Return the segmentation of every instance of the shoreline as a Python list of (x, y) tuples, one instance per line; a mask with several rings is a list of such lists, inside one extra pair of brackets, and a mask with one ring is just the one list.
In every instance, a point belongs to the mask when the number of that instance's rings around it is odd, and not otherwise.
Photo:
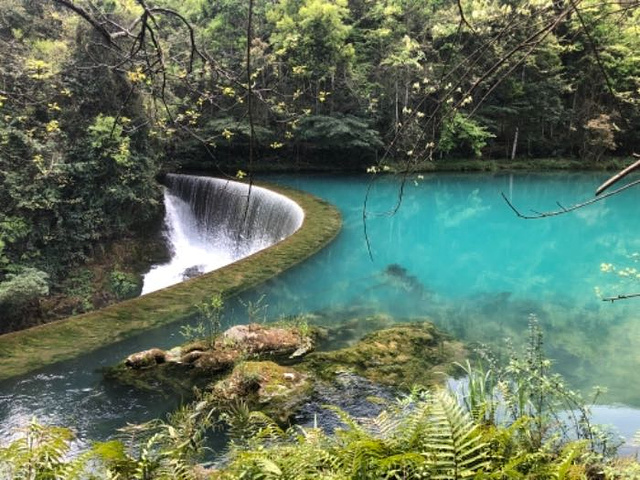
[(3, 360), (0, 366), (0, 380), (22, 375), (54, 363), (72, 358), (153, 328), (189, 317), (194, 313), (194, 305), (217, 293), (229, 298), (271, 278), (307, 259), (331, 242), (340, 231), (342, 222), (340, 212), (326, 201), (307, 193), (295, 189), (260, 182), (259, 185), (286, 196), (295, 202), (304, 210), (305, 219), (300, 229), (289, 237), (269, 247), (222, 268), (161, 290), (109, 306), (102, 309), (22, 330), (0, 335), (0, 354)]
[[(347, 165), (342, 168), (332, 165), (326, 165), (310, 162), (306, 163), (284, 160), (264, 163), (256, 162), (251, 170), (252, 174), (281, 173), (329, 173), (340, 174), (367, 173), (367, 168), (375, 165), (379, 170), (379, 174), (386, 174), (454, 172), (551, 172), (561, 171), (566, 172), (595, 171), (611, 172), (621, 170), (638, 160), (630, 157), (613, 157), (598, 161), (590, 161), (571, 158), (538, 158), (507, 160), (485, 159), (454, 159), (431, 161), (423, 161), (411, 164), (404, 162), (386, 162), (382, 165), (373, 164), (369, 165), (363, 164), (361, 166)], [(217, 175), (223, 173), (233, 178), (238, 171), (249, 172), (249, 166), (243, 163), (233, 164), (221, 164), (215, 165), (205, 162), (188, 162), (181, 165), (180, 172), (206, 172)]]

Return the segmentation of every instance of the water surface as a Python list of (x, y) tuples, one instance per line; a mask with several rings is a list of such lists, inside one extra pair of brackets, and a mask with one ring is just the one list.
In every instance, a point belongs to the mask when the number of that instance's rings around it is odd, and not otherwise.
[[(350, 317), (382, 312), (398, 318), (425, 317), (471, 345), (483, 343), (500, 350), (508, 337), (517, 346), (526, 335), (528, 316), (535, 313), (544, 329), (547, 353), (573, 386), (587, 393), (596, 385), (606, 387), (605, 406), (596, 409), (596, 420), (617, 425), (628, 438), (640, 425), (640, 384), (635, 373), (640, 370), (640, 318), (637, 299), (605, 304), (599, 296), (640, 291), (636, 261), (640, 250), (640, 218), (637, 214), (637, 192), (633, 190), (570, 214), (536, 221), (518, 219), (499, 196), (503, 191), (522, 209), (548, 210), (590, 198), (606, 174), (482, 175), (427, 175), (408, 178), (400, 209), (392, 217), (385, 214), (397, 201), (400, 183), (397, 177), (380, 177), (370, 194), (367, 229), (373, 260), (369, 256), (362, 221), (364, 196), (370, 176), (274, 176), (267, 179), (309, 191), (337, 205), (344, 217), (344, 228), (333, 244), (309, 260), (240, 298), (245, 303), (256, 302), (263, 296), (270, 318), (314, 311), (327, 323), (338, 323)], [(183, 341), (178, 332), (180, 325), (171, 325), (25, 377), (0, 383), (1, 437), (35, 414), (45, 421), (73, 426), (83, 439), (108, 437), (119, 426), (160, 416), (181, 401), (145, 394), (104, 383), (99, 368), (115, 363), (131, 352), (156, 346), (167, 347)], [(246, 322), (245, 308), (237, 300), (228, 303), (227, 323)]]

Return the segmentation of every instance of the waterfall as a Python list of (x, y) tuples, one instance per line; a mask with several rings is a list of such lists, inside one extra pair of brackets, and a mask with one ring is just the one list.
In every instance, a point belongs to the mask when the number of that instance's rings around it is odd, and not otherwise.
[(168, 174), (164, 194), (165, 209), (165, 231), (172, 253), (171, 262), (155, 266), (144, 276), (142, 295), (180, 282), (194, 276), (214, 270), (275, 244), (292, 234), (303, 224), (304, 212), (296, 203), (284, 196), (261, 187), (253, 186), (249, 195), (249, 186), (242, 183), (215, 178), (187, 175)]

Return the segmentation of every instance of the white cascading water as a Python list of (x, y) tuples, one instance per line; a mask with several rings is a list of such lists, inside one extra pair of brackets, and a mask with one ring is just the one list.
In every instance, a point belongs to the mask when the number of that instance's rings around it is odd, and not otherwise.
[(166, 211), (165, 218), (165, 231), (173, 255), (168, 263), (155, 266), (144, 276), (142, 294), (149, 293), (175, 284), (194, 276), (215, 270), (274, 244), (295, 232), (303, 224), (304, 212), (296, 203), (284, 196), (260, 187), (252, 186), (250, 194), (248, 185), (237, 182), (207, 177), (167, 174), (164, 198)]

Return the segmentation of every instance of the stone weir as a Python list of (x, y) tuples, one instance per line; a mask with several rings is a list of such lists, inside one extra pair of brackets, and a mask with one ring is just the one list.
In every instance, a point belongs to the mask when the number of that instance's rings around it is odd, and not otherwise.
[(247, 184), (217, 178), (187, 175), (168, 174), (165, 181), (170, 193), (185, 201), (194, 213), (198, 229), (203, 236), (216, 242), (222, 243), (227, 250), (236, 252), (241, 257), (274, 244), (291, 235), (303, 225), (304, 211), (296, 202), (274, 191), (258, 186), (253, 186), (250, 191)]
[[(335, 207), (316, 197), (287, 187), (258, 185), (251, 188), (251, 196), (247, 184), (203, 177), (168, 175), (167, 182), (170, 190), (185, 201), (195, 206), (195, 217), (199, 220), (201, 229), (208, 230), (215, 221), (221, 221), (230, 238), (236, 238), (240, 244), (231, 248), (249, 255), (220, 269), (154, 292), (100, 310), (0, 336), (0, 380), (24, 374), (53, 363), (69, 359), (150, 329), (188, 317), (193, 311), (193, 306), (218, 293), (227, 298), (258, 284), (305, 260), (330, 242), (341, 229), (341, 216)], [(212, 197), (217, 199), (217, 208), (210, 201)]]
[(169, 174), (165, 179), (165, 204), (166, 208), (165, 223), (173, 258), (169, 263), (155, 267), (145, 276), (142, 294), (146, 294), (177, 283), (181, 281), (219, 268), (279, 242), (291, 235), (303, 225), (304, 211), (297, 203), (285, 196), (263, 187), (211, 177)]

